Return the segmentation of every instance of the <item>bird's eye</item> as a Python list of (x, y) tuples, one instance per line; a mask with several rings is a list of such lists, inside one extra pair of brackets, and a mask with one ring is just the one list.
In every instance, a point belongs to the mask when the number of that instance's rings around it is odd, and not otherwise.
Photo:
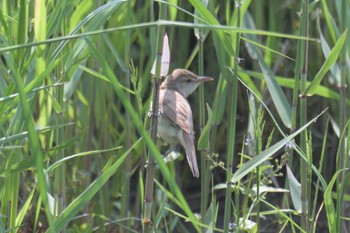
[(190, 83), (191, 81), (191, 79), (187, 79), (186, 82)]

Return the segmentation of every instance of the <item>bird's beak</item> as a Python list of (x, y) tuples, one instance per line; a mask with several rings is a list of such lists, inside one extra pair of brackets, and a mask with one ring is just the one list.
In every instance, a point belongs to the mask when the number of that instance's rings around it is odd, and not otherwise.
[(198, 79), (198, 81), (202, 82), (206, 82), (214, 80), (213, 78), (205, 76), (199, 76)]

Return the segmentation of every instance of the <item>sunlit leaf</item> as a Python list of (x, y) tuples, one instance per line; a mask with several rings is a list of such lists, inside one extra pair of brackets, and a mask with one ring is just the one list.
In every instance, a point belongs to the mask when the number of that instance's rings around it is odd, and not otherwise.
[[(64, 90), (63, 101), (67, 101), (73, 94), (75, 91), (77, 87), (83, 72), (83, 70), (81, 69), (76, 69), (72, 78), (68, 82), (64, 84)], [(83, 61), (84, 66), (86, 62), (87, 61)]]
[[(194, 29), (194, 33), (198, 40), (203, 40), (201, 39), (205, 38), (206, 34), (208, 34), (208, 31), (204, 29), (196, 28)], [(198, 16), (199, 18), (199, 15), (197, 11), (198, 10), (195, 10), (195, 14), (197, 17), (195, 18), (194, 19), (194, 23), (197, 24), (202, 22), (197, 18)], [(201, 0), (202, 3), (205, 8), (207, 8), (208, 4), (208, 0)]]
[[(167, 34), (165, 33), (163, 40), (163, 48), (161, 66), (161, 70), (160, 75), (163, 77), (167, 76), (168, 72), (169, 72), (170, 58), (170, 54), (168, 38)], [(151, 72), (151, 74), (155, 76), (156, 74), (156, 70), (155, 72), (156, 66), (156, 60), (155, 58)]]
[(289, 142), (311, 124), (316, 121), (318, 117), (324, 113), (324, 110), (322, 113), (299, 129), (292, 134), (286, 137), (270, 147), (252, 159), (247, 162), (236, 171), (233, 175), (231, 181), (232, 183), (236, 183), (258, 166), (271, 157), (287, 143)]
[(286, 127), (290, 128), (291, 126), (291, 107), (282, 89), (278, 84), (273, 73), (263, 59), (263, 58), (260, 54), (258, 55), (259, 63), (260, 67), (264, 75), (265, 81), (272, 99), (280, 117)]
[(27, 214), (31, 205), (32, 201), (32, 199), (34, 195), (36, 188), (34, 187), (28, 196), (26, 201), (25, 202), (16, 218), (16, 224), (17, 226), (21, 225), (24, 218)]
[(329, 229), (329, 232), (335, 232), (337, 231), (336, 216), (336, 212), (334, 204), (334, 201), (332, 197), (332, 193), (333, 187), (338, 178), (341, 173), (345, 171), (345, 169), (344, 169), (336, 172), (333, 176), (326, 189), (324, 193), (324, 199), (326, 212), (328, 225)]
[[(323, 35), (322, 31), (320, 27), (319, 22), (318, 23), (318, 28), (320, 36), (321, 44), (322, 51), (324, 55), (326, 58), (328, 57), (331, 50), (326, 40)], [(339, 87), (341, 80), (341, 72), (340, 68), (337, 63), (335, 63), (331, 66), (330, 70), (332, 74), (333, 78), (334, 77), (337, 84)], [(317, 94), (317, 91), (316, 92)]]
[(258, 227), (257, 223), (245, 218), (241, 218), (239, 219), (240, 229), (241, 229), (249, 233), (257, 233), (258, 231)]
[(118, 150), (122, 148), (123, 147), (119, 146), (118, 147), (107, 149), (100, 150), (88, 151), (75, 154), (70, 156), (66, 156), (62, 159), (54, 163), (50, 166), (47, 168), (47, 172), (49, 172), (55, 169), (64, 163), (71, 159), (84, 156), (99, 154), (112, 151)]
[[(103, 186), (109, 179), (112, 175), (116, 173), (118, 169), (123, 163), (125, 159), (130, 152), (141, 140), (140, 138), (135, 144), (126, 151), (123, 155), (119, 157), (117, 161), (115, 162), (108, 168), (85, 189), (77, 198), (72, 201), (54, 221), (54, 227), (56, 231), (60, 231), (63, 227), (67, 225), (72, 218), (82, 209), (84, 205), (88, 203)], [(52, 228), (48, 228), (47, 232), (51, 232)]]
[[(176, 20), (177, 13), (178, 9), (175, 7), (169, 7), (168, 12), (169, 10), (169, 14), (170, 20)], [(177, 6), (178, 4), (178, 0), (168, 0), (169, 4), (171, 4)]]
[(46, 91), (50, 98), (51, 98), (53, 109), (54, 107), (55, 112), (60, 114), (61, 112), (62, 114), (62, 108), (60, 104), (56, 98), (54, 97), (50, 91)]
[(336, 61), (338, 58), (342, 48), (346, 40), (348, 30), (345, 30), (345, 31), (339, 39), (332, 50), (330, 52), (324, 63), (309, 86), (307, 88), (303, 94), (304, 95), (308, 95), (310, 96), (314, 94), (317, 88), (320, 84), (324, 76), (329, 70)]
[(287, 171), (287, 176), (288, 178), (291, 195), (292, 200), (294, 207), (297, 211), (299, 213), (303, 212), (302, 211), (301, 194), (301, 186), (297, 179), (296, 179), (294, 175), (290, 169), (288, 165), (286, 165)]
[(210, 130), (212, 126), (212, 112), (210, 107), (207, 103), (208, 119), (207, 123), (203, 129), (203, 130), (198, 141), (198, 150), (204, 150), (209, 148)]

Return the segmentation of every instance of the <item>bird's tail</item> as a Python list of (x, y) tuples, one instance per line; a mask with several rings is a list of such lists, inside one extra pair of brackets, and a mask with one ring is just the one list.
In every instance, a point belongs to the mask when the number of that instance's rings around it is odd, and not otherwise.
[(182, 131), (183, 136), (183, 140), (182, 145), (185, 149), (187, 160), (191, 170), (194, 177), (199, 178), (199, 171), (197, 163), (195, 147), (194, 146), (194, 140), (192, 135), (184, 131)]

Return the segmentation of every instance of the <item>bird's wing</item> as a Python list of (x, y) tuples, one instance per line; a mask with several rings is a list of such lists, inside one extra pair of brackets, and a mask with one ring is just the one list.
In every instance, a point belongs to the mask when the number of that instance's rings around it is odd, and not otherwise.
[(185, 98), (179, 93), (173, 90), (160, 90), (159, 106), (160, 114), (166, 117), (172, 122), (177, 125), (187, 133), (193, 135), (193, 126), (192, 112), (189, 104), (186, 98)]

